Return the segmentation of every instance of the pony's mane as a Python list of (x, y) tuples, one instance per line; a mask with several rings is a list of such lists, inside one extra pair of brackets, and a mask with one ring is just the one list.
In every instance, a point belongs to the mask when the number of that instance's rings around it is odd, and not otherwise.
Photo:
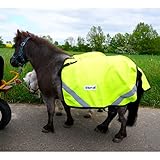
[(65, 53), (66, 54), (63, 50), (57, 47), (53, 44), (47, 40), (43, 38), (33, 34), (27, 31), (26, 32), (22, 31), (21, 30), (21, 34), (20, 36), (17, 32), (15, 39), (14, 37), (14, 41), (15, 43), (23, 37), (28, 38), (26, 37), (31, 37), (33, 41), (34, 40), (37, 44), (45, 45), (49, 47), (49, 48), (54, 50), (59, 53)]

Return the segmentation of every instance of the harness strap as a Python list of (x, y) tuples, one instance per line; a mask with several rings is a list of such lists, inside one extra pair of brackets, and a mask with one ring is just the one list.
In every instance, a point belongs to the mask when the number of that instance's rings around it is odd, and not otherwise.
[(27, 42), (31, 37), (27, 37), (23, 42), (21, 42), (19, 50), (19, 53), (15, 56), (13, 56), (13, 58), (17, 58), (20, 57), (22, 61), (25, 61), (25, 57), (26, 58), (24, 53), (23, 50), (23, 49)]
[[(64, 60), (64, 64), (62, 68), (62, 69), (67, 66), (68, 66), (77, 62), (77, 60), (72, 56), (73, 57), (69, 57)], [(69, 62), (65, 63), (65, 60), (69, 60), (67, 59), (71, 60)]]
[[(58, 73), (59, 77), (61, 77), (61, 75), (62, 69), (68, 66), (77, 62), (74, 58), (72, 57), (66, 57), (68, 58), (64, 59), (63, 63), (64, 64), (61, 68)], [(66, 63), (64, 63), (67, 59), (71, 59), (76, 61), (74, 61)]]
[(21, 44), (22, 47), (25, 46), (26, 42), (32, 37), (27, 37)]

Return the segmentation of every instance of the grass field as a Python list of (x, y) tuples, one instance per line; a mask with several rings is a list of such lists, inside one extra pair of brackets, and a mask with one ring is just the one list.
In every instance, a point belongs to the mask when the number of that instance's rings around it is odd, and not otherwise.
[[(141, 102), (141, 105), (160, 108), (160, 62), (160, 56), (144, 55), (126, 55), (130, 58), (134, 61), (135, 61), (138, 66), (143, 70), (149, 81), (151, 86), (151, 89), (145, 93)], [(19, 86), (14, 86), (13, 89), (8, 92), (5, 96), (6, 100), (7, 100), (10, 102), (32, 103), (42, 103), (42, 100), (31, 94), (29, 92), (23, 85), (17, 85)], [(4, 79), (7, 80), (11, 78), (13, 76), (8, 72), (11, 70), (19, 71), (17, 70), (19, 69), (11, 67), (9, 60), (12, 55), (12, 54), (14, 51), (13, 49), (1, 48), (0, 51), (0, 55), (3, 56), (4, 60), (5, 60), (5, 64)], [(30, 64), (28, 63), (27, 65), (23, 67), (23, 71), (21, 75), (20, 74), (20, 79), (22, 79), (25, 75), (28, 72), (32, 70), (32, 68)], [(69, 52), (72, 54), (78, 54), (81, 52)], [(4, 96), (5, 95), (1, 94), (1, 97), (4, 98)]]

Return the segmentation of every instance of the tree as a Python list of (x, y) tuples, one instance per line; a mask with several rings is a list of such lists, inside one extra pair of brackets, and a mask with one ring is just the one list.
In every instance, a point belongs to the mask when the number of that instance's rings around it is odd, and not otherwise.
[(89, 45), (89, 44), (86, 43), (84, 38), (83, 38), (79, 36), (77, 39), (77, 47), (78, 51), (83, 52), (87, 52), (92, 51), (92, 49)]
[(71, 50), (71, 46), (67, 40), (65, 40), (65, 43), (62, 47), (62, 49), (67, 50), (65, 51)]
[(85, 44), (85, 39), (79, 36), (78, 35), (77, 42), (77, 46), (81, 46)]
[(125, 45), (125, 38), (123, 34), (119, 33), (117, 34), (111, 39), (110, 44), (110, 51), (116, 53), (114, 52), (119, 53), (123, 53), (123, 49)]
[(0, 45), (3, 44), (3, 40), (1, 36), (0, 37)]
[(106, 39), (105, 44), (107, 48), (110, 44), (112, 39), (110, 35), (108, 34), (106, 35)]
[(119, 33), (117, 34), (112, 38), (111, 42), (111, 46), (116, 49), (117, 47), (121, 47), (124, 46), (125, 40), (124, 36), (122, 35), (124, 34)]
[(125, 33), (124, 36), (125, 39), (124, 46), (125, 53), (132, 54), (136, 54), (135, 50), (134, 50), (132, 45), (131, 44), (131, 34)]
[(72, 48), (73, 47), (75, 43), (75, 41), (73, 37), (68, 37), (66, 40), (69, 44)]
[(105, 52), (111, 52), (111, 49), (110, 44), (112, 39), (110, 35), (108, 33), (106, 36), (105, 44), (104, 48)]
[(58, 41), (55, 41), (54, 44), (56, 46), (60, 45), (59, 44)]
[(48, 41), (53, 44), (53, 40), (50, 35), (46, 35), (48, 36), (42, 36), (42, 38), (46, 39)]
[(81, 50), (81, 52), (84, 51), (85, 51), (86, 47), (85, 43), (85, 39), (79, 36), (77, 39), (77, 46), (80, 52)]
[(89, 43), (90, 47), (94, 50), (98, 51), (102, 51), (103, 53), (105, 46), (105, 36), (103, 32), (101, 27), (99, 26), (97, 27), (93, 26), (88, 33), (86, 38)]
[(141, 22), (141, 23), (138, 24), (132, 34), (130, 38), (131, 38), (130, 40), (130, 44), (132, 45), (134, 50), (138, 53), (143, 54), (150, 54), (150, 51), (153, 50), (154, 45), (153, 44), (154, 38), (155, 40), (158, 36), (158, 33), (153, 29), (151, 25), (145, 24)]
[(131, 35), (127, 33), (124, 34), (124, 35), (120, 33), (117, 34), (111, 39), (110, 44), (108, 48), (109, 52), (121, 54), (127, 53), (132, 54), (136, 52), (134, 51), (132, 45), (130, 43), (130, 37)]
[(0, 35), (0, 47), (5, 47), (5, 45), (4, 45), (2, 37)]
[(160, 36), (156, 37), (154, 40), (153, 38), (152, 45), (152, 49), (150, 49), (150, 54), (155, 55), (160, 55)]

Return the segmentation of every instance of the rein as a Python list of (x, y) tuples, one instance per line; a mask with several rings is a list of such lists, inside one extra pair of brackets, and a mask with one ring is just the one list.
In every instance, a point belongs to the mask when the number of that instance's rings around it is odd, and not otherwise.
[(36, 94), (36, 92), (40, 89), (38, 88), (35, 90), (34, 90), (28, 87), (29, 86), (30, 86), (30, 82), (29, 85), (28, 86), (25, 84), (23, 80), (22, 84), (30, 93), (30, 89), (34, 92), (31, 92), (31, 93)]

